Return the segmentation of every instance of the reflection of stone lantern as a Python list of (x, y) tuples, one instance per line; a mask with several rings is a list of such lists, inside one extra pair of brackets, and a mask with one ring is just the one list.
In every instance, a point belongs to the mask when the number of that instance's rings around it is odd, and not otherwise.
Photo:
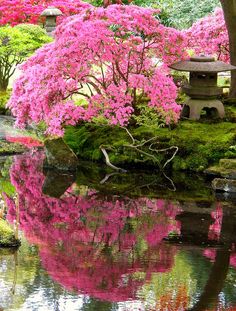
[(52, 33), (55, 30), (56, 26), (56, 20), (57, 16), (63, 15), (62, 14), (62, 12), (58, 9), (54, 7), (48, 7), (48, 8), (44, 10), (41, 14), (41, 16), (45, 16), (46, 18), (45, 28), (47, 33), (49, 36), (53, 36)]
[(185, 103), (182, 114), (183, 117), (188, 117), (191, 119), (196, 120), (200, 118), (201, 110), (204, 108), (208, 108), (212, 110), (217, 112), (219, 117), (222, 118), (224, 117), (224, 107), (222, 102), (217, 97), (223, 94), (223, 89), (217, 86), (217, 73), (220, 72), (231, 71), (236, 69), (236, 67), (225, 63), (221, 61), (215, 61), (214, 57), (204, 56), (200, 56), (198, 57), (191, 57), (190, 60), (181, 61), (170, 66), (170, 68), (180, 71), (186, 71), (190, 72), (189, 84), (184, 85), (182, 88), (183, 92), (191, 98)]

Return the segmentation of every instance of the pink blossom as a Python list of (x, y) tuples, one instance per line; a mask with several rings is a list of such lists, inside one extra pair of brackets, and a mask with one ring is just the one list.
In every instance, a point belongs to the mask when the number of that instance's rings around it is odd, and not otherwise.
[[(161, 25), (155, 15), (157, 11), (152, 9), (133, 6), (110, 5), (106, 9), (93, 7), (80, 9), (80, 14), (69, 17), (58, 26), (56, 32), (56, 40), (40, 49), (21, 66), (23, 73), (14, 85), (13, 94), (8, 105), (16, 119), (16, 124), (21, 127), (33, 122), (37, 124), (42, 121), (46, 122), (48, 134), (62, 136), (65, 125), (74, 125), (82, 121), (92, 122), (99, 117), (103, 117), (109, 124), (125, 126), (136, 112), (136, 107), (144, 97), (149, 98), (149, 105), (156, 109), (157, 113), (168, 123), (178, 121), (180, 109), (176, 102), (177, 90), (172, 79), (168, 74), (167, 65), (186, 56), (185, 48), (186, 44), (185, 36), (179, 31)], [(162, 66), (159, 61), (165, 62)]]
[(216, 8), (213, 13), (201, 19), (196, 22), (186, 31), (183, 32), (189, 39), (189, 45), (188, 43), (189, 48), (194, 50), (195, 54), (200, 54), (202, 53), (206, 55), (214, 55), (218, 59), (228, 62), (230, 61), (229, 48), (229, 41), (227, 29), (225, 23), (223, 11), (221, 8)]

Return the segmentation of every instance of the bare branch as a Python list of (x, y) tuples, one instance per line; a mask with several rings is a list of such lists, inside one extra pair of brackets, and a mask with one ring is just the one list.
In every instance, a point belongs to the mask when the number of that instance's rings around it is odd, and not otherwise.
[(135, 143), (135, 139), (134, 138), (130, 132), (126, 127), (120, 127), (123, 128), (125, 130), (131, 139), (133, 144)]
[(163, 170), (165, 168), (168, 163), (172, 161), (177, 153), (179, 148), (177, 146), (173, 146), (168, 149), (175, 149), (175, 150), (171, 158), (167, 160), (163, 166)]
[(123, 173), (127, 172), (127, 171), (121, 168), (117, 167), (111, 163), (108, 155), (105, 149), (106, 148), (100, 147), (100, 149), (102, 152), (105, 158), (106, 164), (113, 169), (121, 172), (125, 172)]

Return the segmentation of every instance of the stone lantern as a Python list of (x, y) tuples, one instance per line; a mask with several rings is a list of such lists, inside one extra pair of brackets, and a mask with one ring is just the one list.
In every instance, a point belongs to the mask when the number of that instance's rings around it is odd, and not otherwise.
[(44, 10), (41, 14), (41, 16), (45, 16), (46, 18), (45, 28), (47, 33), (49, 36), (53, 36), (53, 34), (52, 34), (56, 27), (56, 20), (57, 16), (63, 15), (62, 14), (62, 12), (58, 9), (54, 7), (48, 7), (48, 8)]
[(223, 89), (217, 86), (217, 73), (222, 72), (236, 70), (236, 67), (225, 63), (221, 61), (216, 61), (214, 57), (208, 56), (196, 56), (189, 59), (191, 60), (181, 61), (171, 65), (170, 68), (180, 71), (186, 71), (190, 73), (189, 79), (189, 83), (182, 87), (183, 92), (190, 97), (185, 104), (182, 112), (182, 116), (191, 119), (196, 120), (200, 119), (202, 109), (207, 108), (212, 110), (210, 111), (216, 112), (221, 119), (225, 115), (223, 103), (219, 100), (219, 96), (223, 95)]

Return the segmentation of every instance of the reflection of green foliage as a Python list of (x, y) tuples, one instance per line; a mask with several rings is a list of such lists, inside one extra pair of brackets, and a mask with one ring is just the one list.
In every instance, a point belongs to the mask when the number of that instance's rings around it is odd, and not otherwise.
[(175, 261), (174, 265), (170, 271), (165, 273), (153, 273), (150, 282), (147, 283), (139, 290), (138, 295), (140, 298), (144, 299), (147, 309), (153, 308), (158, 300), (169, 292), (174, 294), (179, 287), (185, 287), (187, 291), (187, 295), (189, 298), (192, 297), (196, 290), (196, 280), (192, 278), (192, 267), (188, 262), (184, 253), (178, 253), (175, 257)]
[(150, 175), (150, 170), (144, 171), (129, 168), (129, 173), (114, 173), (107, 179), (105, 183), (101, 183), (105, 176), (105, 174), (110, 172), (109, 168), (100, 164), (85, 161), (81, 161), (77, 173), (78, 194), (86, 195), (88, 188), (95, 189), (101, 193), (110, 194), (129, 195), (129, 197), (139, 197), (144, 196), (150, 198), (165, 198), (173, 200), (196, 201), (205, 201), (214, 202), (214, 196), (210, 188), (207, 187), (203, 176), (194, 174), (194, 179), (191, 174), (187, 174), (183, 172), (176, 171), (169, 175), (177, 188), (177, 191), (170, 191), (173, 187), (168, 179), (163, 175), (155, 171)]
[(236, 271), (235, 267), (230, 267), (228, 271), (227, 277), (222, 290), (225, 294), (226, 298), (226, 301), (235, 301), (236, 293), (235, 281), (236, 277)]
[(9, 157), (3, 162), (5, 163), (1, 163), (1, 167), (0, 186), (0, 193), (4, 193), (3, 192), (10, 196), (11, 196), (15, 193), (15, 189), (13, 185), (11, 184), (10, 179), (10, 168), (12, 163), (12, 159), (13, 158)]
[(15, 193), (15, 189), (13, 185), (12, 185), (10, 181), (7, 181), (0, 178), (0, 193), (4, 192), (5, 193), (10, 196), (11, 196)]
[(15, 246), (19, 244), (19, 241), (16, 240), (15, 237), (13, 229), (9, 226), (5, 220), (1, 219), (0, 220), (0, 246), (5, 246), (3, 247), (10, 246)]
[[(0, 267), (4, 264), (4, 274), (1, 275), (1, 282), (5, 290), (5, 294), (0, 299), (0, 305), (4, 306), (4, 309), (11, 309), (14, 305), (14, 310), (20, 308), (25, 301), (29, 294), (32, 289), (39, 266), (39, 259), (37, 255), (37, 249), (33, 246), (29, 246), (26, 242), (24, 238), (20, 240), (22, 241), (20, 249), (17, 253), (10, 251), (9, 250), (7, 254), (0, 249)], [(15, 289), (16, 286), (16, 290), (14, 296), (12, 293), (12, 289)]]
[(83, 304), (82, 311), (99, 311), (97, 310), (105, 311), (109, 311), (114, 310), (114, 311), (118, 310), (118, 308), (115, 303), (113, 303), (96, 299), (97, 298), (89, 297), (88, 299), (87, 297)]

